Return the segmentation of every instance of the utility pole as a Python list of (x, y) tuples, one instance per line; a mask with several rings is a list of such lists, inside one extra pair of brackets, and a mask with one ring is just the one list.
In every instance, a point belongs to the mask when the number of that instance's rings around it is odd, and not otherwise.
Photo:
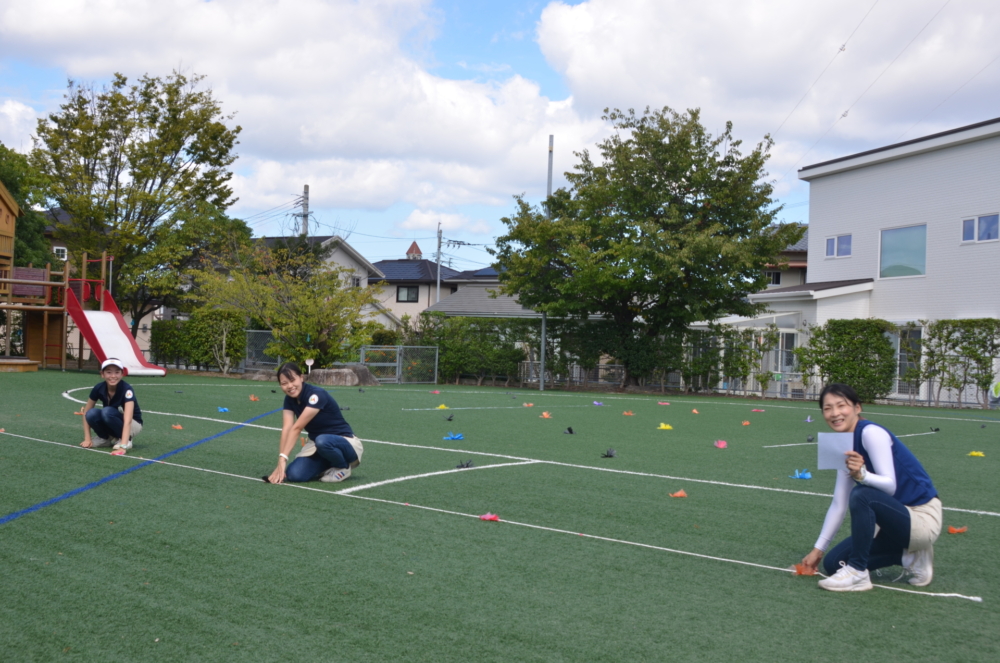
[(438, 223), (437, 238), (437, 286), (435, 303), (440, 302), (441, 261), (442, 239), (442, 235), (441, 222)]
[[(541, 331), (540, 370), (539, 390), (544, 392), (546, 348), (546, 331), (547, 313), (543, 310), (542, 314)], [(551, 212), (549, 208), (549, 198), (551, 198), (552, 192), (553, 161), (554, 145), (554, 135), (549, 135), (548, 158), (548, 173), (547, 182), (546, 213), (547, 217), (551, 219)]]
[(302, 209), (301, 216), (302, 220), (300, 228), (303, 236), (308, 236), (309, 199), (309, 185), (305, 184), (303, 189), (302, 202)]

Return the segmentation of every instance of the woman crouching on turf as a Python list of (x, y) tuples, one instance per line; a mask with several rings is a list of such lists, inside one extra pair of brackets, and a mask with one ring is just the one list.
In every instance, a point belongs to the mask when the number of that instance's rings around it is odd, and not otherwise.
[[(853, 450), (845, 453), (845, 471), (839, 469), (833, 499), (815, 547), (801, 562), (815, 571), (822, 559), (827, 577), (819, 582), (821, 588), (833, 591), (864, 591), (872, 588), (868, 571), (894, 565), (902, 565), (910, 575), (909, 584), (927, 586), (933, 578), (933, 545), (940, 533), (942, 525), (942, 505), (930, 478), (912, 452), (884, 427), (861, 418), (862, 407), (855, 389), (843, 384), (829, 384), (821, 392), (819, 402), (826, 423), (836, 432), (853, 433)], [(848, 508), (851, 515), (851, 535), (840, 543), (823, 559), (824, 554), (841, 525)]]
[[(124, 367), (120, 359), (108, 358), (101, 364), (101, 375), (103, 380), (92, 389), (84, 409), (84, 441), (79, 445), (85, 448), (113, 446), (112, 455), (124, 455), (132, 446), (132, 438), (142, 430), (142, 414), (131, 385), (123, 381)], [(97, 440), (91, 438), (91, 427), (97, 435)], [(102, 405), (101, 409), (94, 408), (98, 400)]]
[[(360, 462), (364, 447), (343, 417), (336, 401), (323, 389), (306, 383), (297, 364), (289, 362), (282, 365), (278, 370), (279, 383), (286, 396), (284, 400), (283, 423), (279, 447), (278, 465), (268, 478), (269, 483), (280, 483), (286, 479), (291, 482), (307, 482), (319, 477), (320, 481), (333, 483), (343, 481)], [(308, 433), (309, 440), (297, 454), (295, 460), (289, 464), (289, 455), (303, 430)]]

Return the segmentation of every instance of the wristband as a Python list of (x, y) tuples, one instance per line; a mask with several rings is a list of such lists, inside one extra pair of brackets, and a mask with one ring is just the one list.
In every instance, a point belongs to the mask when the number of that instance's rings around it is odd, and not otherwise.
[(855, 481), (858, 483), (864, 485), (867, 477), (867, 471), (865, 466), (862, 466), (859, 471), (860, 478)]
[(289, 458), (286, 454), (282, 453), (279, 453), (279, 457), (282, 458), (284, 458), (287, 462), (289, 459)]

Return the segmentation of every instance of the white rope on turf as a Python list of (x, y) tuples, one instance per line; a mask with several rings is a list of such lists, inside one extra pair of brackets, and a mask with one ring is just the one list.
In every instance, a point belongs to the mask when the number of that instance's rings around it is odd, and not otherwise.
[(409, 480), (477, 470), (488, 469), (536, 464), (539, 461), (522, 461), (524, 462), (502, 463), (489, 465), (460, 468), (401, 477), (360, 485), (337, 491), (338, 494), (349, 494), (359, 491)]
[[(479, 451), (410, 444), (362, 438), (362, 442), (409, 448), (502, 458), (510, 460), (545, 464), (589, 470), (665, 479), (756, 490), (832, 498), (832, 494), (718, 481), (649, 473), (575, 464)], [(157, 414), (195, 419), (274, 431), (280, 431), (282, 428), (251, 424), (246, 424), (214, 418), (153, 411), (147, 411), (151, 414)], [(987, 511), (969, 510), (952, 507), (943, 507), (944, 510), (1000, 517), (1000, 513)], [(69, 392), (63, 392), (63, 396), (71, 400), (76, 400), (69, 396)]]
[[(477, 515), (402, 502), (353, 494), (354, 491), (400, 481), (465, 471), (541, 463), (544, 461), (530, 461), (519, 463), (505, 463), (475, 468), (466, 468), (409, 476), (360, 486), (345, 490), (333, 491), (290, 483), (285, 483), (280, 485), (340, 496), (424, 510), (434, 512), (470, 518), (480, 518)], [(666, 552), (715, 561), (719, 561), (769, 570), (794, 573), (793, 569), (785, 568), (682, 550), (585, 533), (510, 520), (499, 520), (501, 522), (520, 527), (576, 536), (607, 542)], [(976, 602), (982, 602), (983, 598), (953, 593), (936, 593), (912, 590), (873, 583), (874, 587), (924, 596), (948, 598), (959, 598)], [(260, 481), (252, 477), (154, 459), (141, 459), (164, 465), (246, 480)], [(87, 451), (97, 451), (73, 445), (3, 432), (4, 435), (67, 447), (77, 448)], [(133, 456), (136, 460), (142, 457)]]
[[(767, 445), (761, 447), (763, 448), (776, 448), (800, 446), (814, 446), (818, 444), (817, 442), (808, 442), (806, 443), (799, 443), (776, 445)], [(932, 432), (909, 434), (896, 435), (897, 438), (927, 435), (938, 434), (932, 431)]]

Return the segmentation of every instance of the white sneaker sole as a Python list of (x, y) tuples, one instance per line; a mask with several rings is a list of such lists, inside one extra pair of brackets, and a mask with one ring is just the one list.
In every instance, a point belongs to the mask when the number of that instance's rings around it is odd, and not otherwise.
[(820, 584), (819, 586), (827, 591), (842, 592), (854, 592), (867, 591), (873, 589), (873, 586), (870, 580), (866, 583), (860, 583), (845, 587), (831, 587)]

